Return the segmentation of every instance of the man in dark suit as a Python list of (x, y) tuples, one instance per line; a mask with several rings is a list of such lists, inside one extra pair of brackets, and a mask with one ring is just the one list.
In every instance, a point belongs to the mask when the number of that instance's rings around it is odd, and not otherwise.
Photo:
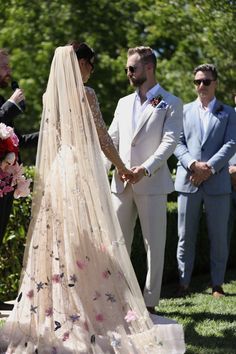
[(222, 286), (224, 279), (228, 256), (228, 246), (227, 231), (230, 207), (230, 197), (231, 189), (230, 176), (228, 172), (228, 161), (236, 151), (236, 114), (233, 108), (220, 102), (215, 96), (217, 84), (217, 70), (213, 64), (203, 64), (194, 69), (194, 83), (198, 96), (196, 100), (184, 106), (183, 131), (176, 149), (175, 154), (179, 161), (176, 174), (175, 187), (178, 192), (178, 233), (179, 239), (178, 243), (177, 256), (180, 281), (180, 293), (185, 294), (188, 290), (194, 265), (195, 247), (200, 215), (203, 203), (207, 217), (208, 234), (210, 241), (210, 252), (212, 295), (217, 298), (225, 295)]
[[(7, 100), (2, 96), (0, 94), (0, 122), (14, 128), (14, 118), (23, 112), (24, 108), (24, 101), (25, 97), (22, 89), (16, 88), (11, 97)], [(13, 193), (9, 193), (4, 196), (0, 198), (0, 245), (1, 245), (9, 219), (12, 207), (13, 199)], [(0, 48), (0, 88), (7, 88), (11, 80), (11, 70), (9, 64), (9, 56), (6, 50)], [(23, 135), (22, 136), (16, 133), (19, 139), (19, 147), (25, 146), (27, 147), (36, 145), (38, 136), (38, 133)], [(13, 306), (0, 301), (0, 310), (11, 310)]]

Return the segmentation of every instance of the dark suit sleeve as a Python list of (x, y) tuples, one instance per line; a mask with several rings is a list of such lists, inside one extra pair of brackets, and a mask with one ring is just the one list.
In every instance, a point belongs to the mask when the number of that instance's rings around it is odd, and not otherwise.
[(33, 147), (37, 147), (38, 140), (39, 134), (39, 132), (35, 132), (35, 133), (26, 134), (22, 135), (18, 135), (19, 140), (19, 144), (22, 149), (22, 147), (26, 148)]
[(22, 113), (20, 109), (13, 103), (9, 101), (7, 101), (1, 105), (0, 110), (0, 122), (11, 126), (13, 118)]

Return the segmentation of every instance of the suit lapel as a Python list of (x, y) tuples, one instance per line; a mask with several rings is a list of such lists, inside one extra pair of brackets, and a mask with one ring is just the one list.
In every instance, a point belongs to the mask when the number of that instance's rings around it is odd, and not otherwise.
[(130, 137), (134, 136), (133, 135), (133, 113), (135, 97), (135, 93), (131, 95), (129, 100), (126, 103), (123, 111), (126, 118), (127, 116), (128, 120), (128, 122), (126, 119), (125, 124), (127, 128), (128, 126), (128, 129)]
[[(133, 135), (133, 139), (135, 138), (146, 122), (151, 116), (155, 109), (151, 104), (147, 104), (147, 106), (141, 115), (139, 119), (139, 121), (137, 125)], [(165, 97), (165, 93), (166, 93), (164, 89), (159, 85), (158, 89), (155, 92), (153, 96), (154, 97), (158, 95), (163, 95), (161, 96)]]
[[(202, 143), (202, 133), (200, 120), (199, 109), (198, 101), (195, 101), (195, 103), (193, 107), (193, 112), (192, 116), (194, 120), (194, 125), (196, 134), (200, 144)], [(190, 124), (192, 125), (191, 121)]]
[(220, 105), (221, 104), (217, 101), (216, 101), (212, 111), (212, 113), (210, 113), (209, 122), (207, 129), (207, 130), (204, 135), (202, 142), (202, 146), (205, 143), (208, 138), (210, 133), (211, 133), (214, 128), (215, 125), (218, 120), (215, 114)]
[(139, 121), (137, 125), (133, 135), (133, 140), (135, 137), (141, 129), (145, 123), (149, 118), (152, 114), (155, 108), (150, 104), (147, 104), (147, 106), (141, 115), (139, 119)]

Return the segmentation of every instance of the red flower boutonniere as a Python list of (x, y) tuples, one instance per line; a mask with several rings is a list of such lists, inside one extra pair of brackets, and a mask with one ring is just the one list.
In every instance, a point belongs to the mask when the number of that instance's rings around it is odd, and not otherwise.
[(151, 105), (154, 107), (156, 107), (163, 99), (162, 95), (157, 95), (159, 96), (153, 97), (150, 101)]

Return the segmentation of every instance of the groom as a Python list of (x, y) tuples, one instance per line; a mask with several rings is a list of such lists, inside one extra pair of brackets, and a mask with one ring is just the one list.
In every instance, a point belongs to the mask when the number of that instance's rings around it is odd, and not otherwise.
[(155, 313), (155, 306), (159, 302), (163, 270), (166, 233), (166, 214), (167, 194), (173, 192), (173, 185), (170, 172), (167, 165), (167, 160), (173, 152), (177, 144), (182, 126), (182, 117), (183, 113), (181, 100), (163, 89), (157, 81), (155, 76), (156, 66), (156, 57), (151, 47), (137, 47), (128, 49), (127, 65), (125, 71), (130, 82), (136, 89), (134, 93), (120, 99), (116, 109), (114, 119), (109, 129), (109, 133), (122, 159), (128, 168), (132, 168), (135, 177), (129, 183), (121, 181), (116, 171), (113, 177), (111, 187), (113, 202), (126, 243), (129, 254), (130, 253), (137, 216), (139, 216), (147, 255), (147, 274), (144, 292), (144, 298), (148, 309), (151, 313)]

